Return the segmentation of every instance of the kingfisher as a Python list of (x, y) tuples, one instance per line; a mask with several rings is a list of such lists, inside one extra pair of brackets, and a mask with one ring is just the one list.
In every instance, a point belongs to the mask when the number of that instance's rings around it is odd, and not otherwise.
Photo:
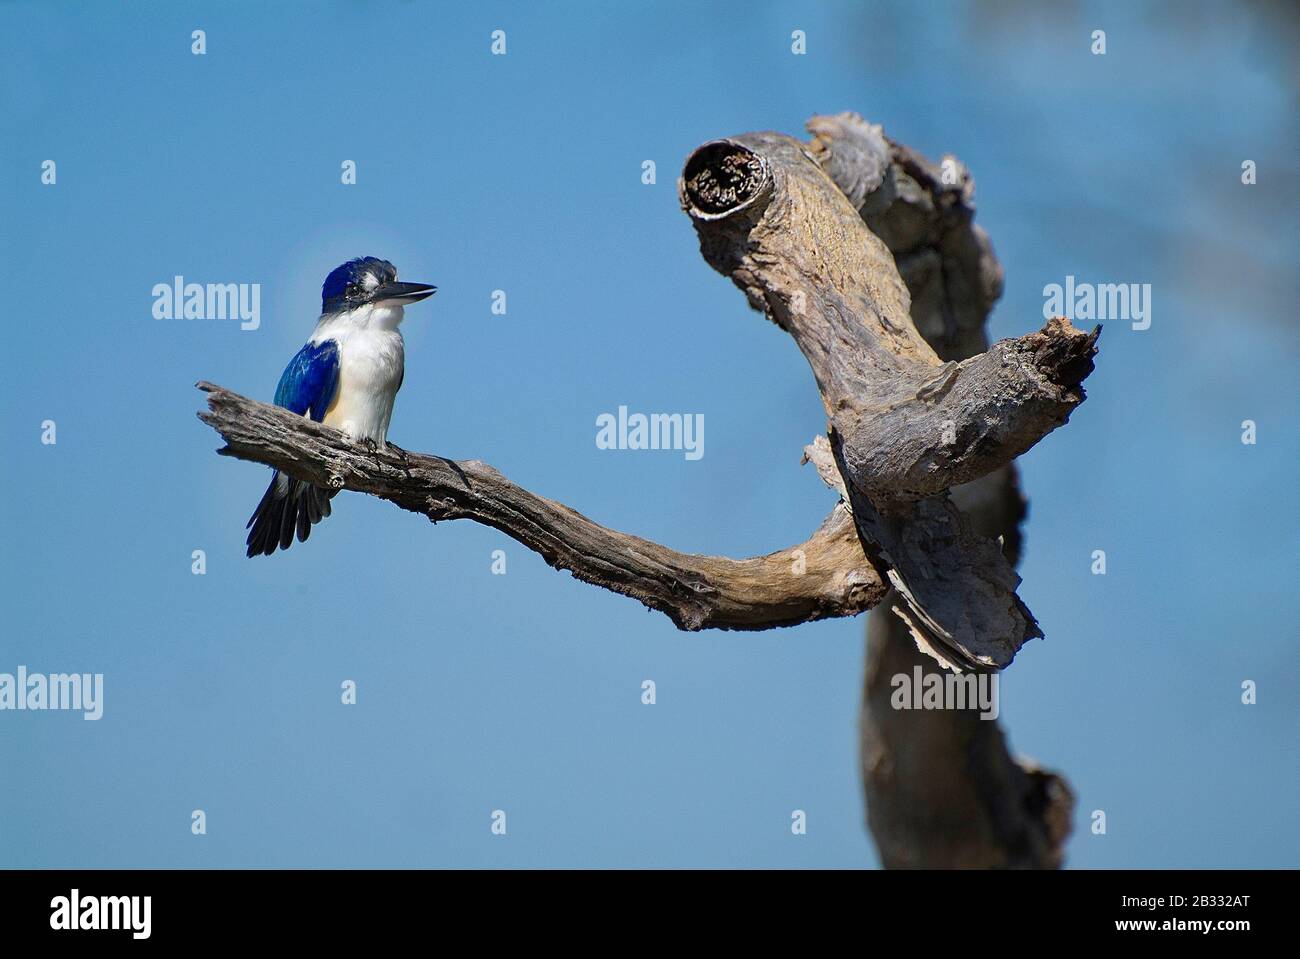
[[(404, 343), (399, 329), (405, 306), (433, 295), (436, 286), (398, 281), (394, 264), (375, 257), (359, 257), (346, 262), (329, 273), (322, 287), (322, 311), (313, 334), (284, 370), (274, 395), (274, 404), (340, 430), (353, 439), (384, 446), (395, 400), (404, 378)], [(247, 554), (249, 558), (289, 548), (296, 533), (299, 542), (306, 541), (313, 526), (331, 513), (330, 501), (336, 492), (291, 477), (277, 470), (247, 525)]]

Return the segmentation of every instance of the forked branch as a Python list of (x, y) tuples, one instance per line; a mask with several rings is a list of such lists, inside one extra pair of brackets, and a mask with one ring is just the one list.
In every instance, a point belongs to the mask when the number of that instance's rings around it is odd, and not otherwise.
[(781, 553), (744, 560), (689, 555), (600, 526), (567, 508), (519, 488), (486, 465), (379, 451), (366, 456), (340, 435), (212, 386), (206, 420), (225, 435), (230, 454), (278, 466), (294, 477), (372, 493), (435, 519), (469, 518), (499, 529), (578, 578), (639, 599), (684, 628), (759, 629), (860, 612), (877, 602), (890, 584), (906, 599), (917, 639), (942, 661), (965, 668), (1002, 668), (1038, 627), (1015, 593), (1019, 579), (992, 542), (974, 533), (947, 499), (947, 490), (1003, 467), (1060, 425), (1084, 397), (1081, 382), (1090, 370), (1096, 338), (1062, 320), (959, 362), (943, 362), (912, 322), (909, 290), (887, 245), (866, 226), (864, 209), (881, 193), (898, 159), (886, 151), (874, 165), (869, 154), (885, 148), (859, 125), (822, 117), (811, 148), (788, 136), (763, 132), (705, 144), (689, 158), (678, 187), (683, 205), (697, 228), (704, 258), (743, 289), (751, 302), (792, 335), (811, 364), (827, 411), (834, 464), (844, 481), (858, 543), (851, 541), (848, 513), (840, 506), (808, 542)]
[(862, 762), (871, 823), (885, 865), (1059, 866), (1074, 800), (1062, 777), (1012, 758), (998, 726), (964, 711), (900, 712), (891, 703), (892, 677), (935, 660), (962, 668), (1002, 668), (1039, 628), (1018, 597), (1014, 561), (1023, 506), (1011, 462), (1066, 420), (1083, 396), (1098, 337), (1057, 318), (1035, 333), (987, 346), (984, 322), (1001, 291), (1002, 273), (986, 233), (973, 223), (973, 181), (954, 157), (937, 167), (853, 113), (812, 118), (809, 145), (774, 132), (708, 142), (690, 156), (679, 182), (680, 201), (696, 227), (704, 259), (743, 290), (750, 303), (791, 334), (811, 365), (830, 421), (828, 436), (808, 449), (821, 477), (845, 498), (807, 542), (781, 552), (743, 560), (686, 554), (600, 526), (569, 508), (518, 487), (486, 464), (360, 446), (336, 431), (204, 382), (209, 408), (199, 416), (226, 439), (222, 453), (274, 466), (302, 480), (376, 495), (434, 520), (466, 518), (494, 527), (578, 578), (637, 599), (685, 629), (761, 629), (856, 613), (882, 603), (872, 623), (862, 719)]
[(1042, 634), (1016, 593), (1019, 579), (994, 542), (976, 534), (947, 499), (947, 491), (1005, 466), (1061, 424), (1084, 398), (1081, 382), (1091, 371), (1097, 333), (1075, 330), (1066, 319), (1052, 319), (1041, 331), (1001, 343), (961, 362), (943, 362), (912, 322), (910, 293), (889, 246), (867, 226), (862, 211), (890, 174), (892, 159), (881, 138), (878, 156), (858, 125), (821, 117), (813, 125), (815, 148), (780, 133), (753, 133), (706, 143), (688, 158), (679, 185), (680, 201), (696, 227), (704, 260), (736, 283), (753, 306), (791, 335), (810, 364), (830, 420), (832, 448), (848, 492), (864, 551), (905, 598), (918, 642), (942, 662), (961, 668), (996, 669), (1008, 665), (1025, 640)]

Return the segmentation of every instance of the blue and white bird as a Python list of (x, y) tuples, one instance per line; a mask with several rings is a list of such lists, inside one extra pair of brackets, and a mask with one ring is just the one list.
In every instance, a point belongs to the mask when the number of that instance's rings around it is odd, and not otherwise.
[[(275, 394), (275, 404), (339, 430), (353, 438), (384, 446), (396, 396), (404, 377), (404, 343), (399, 329), (405, 306), (431, 296), (437, 288), (428, 284), (398, 282), (396, 268), (386, 260), (368, 257), (350, 260), (329, 273), (322, 287), (322, 313), (312, 336), (285, 368)], [(331, 513), (330, 500), (336, 491), (310, 485), (277, 471), (248, 523), (247, 556), (270, 555), (278, 548), (289, 549), (296, 531), (298, 541), (306, 541), (313, 526)]]

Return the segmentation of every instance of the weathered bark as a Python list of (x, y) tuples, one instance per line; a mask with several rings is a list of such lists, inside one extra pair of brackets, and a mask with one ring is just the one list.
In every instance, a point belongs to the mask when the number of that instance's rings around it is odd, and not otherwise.
[[(1095, 336), (1075, 330), (1066, 319), (1053, 320), (1040, 332), (997, 344), (993, 349), (961, 363), (943, 363), (910, 321), (910, 295), (890, 252), (799, 141), (777, 134), (752, 134), (703, 146), (688, 160), (682, 182), (682, 204), (697, 226), (705, 259), (744, 290), (751, 303), (792, 335), (811, 365), (836, 435), (847, 482), (877, 501), (909, 500), (939, 493), (1005, 465), (1064, 422), (1084, 397), (1080, 384), (1092, 367)], [(716, 185), (728, 176), (739, 181), (737, 187), (721, 192)]]
[(434, 520), (469, 519), (495, 528), (539, 554), (554, 568), (571, 570), (576, 578), (634, 598), (667, 615), (681, 629), (759, 630), (831, 617), (855, 615), (878, 602), (888, 589), (864, 556), (848, 510), (839, 504), (807, 541), (775, 554), (740, 560), (680, 553), (642, 538), (606, 529), (571, 509), (523, 489), (486, 464), (408, 453), (395, 447), (372, 450), (337, 431), (275, 406), (257, 402), (211, 384), (199, 383), (208, 394), (209, 410), (198, 415), (226, 439), (222, 454), (270, 465), (320, 486), (370, 493)]
[[(869, 187), (895, 181), (863, 138), (829, 136), (824, 127), (817, 155), (796, 139), (775, 133), (748, 134), (705, 144), (689, 157), (678, 186), (682, 205), (697, 227), (703, 258), (743, 290), (751, 304), (792, 335), (811, 366), (830, 420), (832, 447), (847, 488), (864, 550), (906, 600), (919, 639), (942, 662), (970, 669), (1004, 668), (1026, 640), (1042, 634), (1015, 592), (1020, 580), (993, 542), (975, 534), (946, 497), (946, 490), (1003, 467), (1065, 421), (1084, 396), (1080, 383), (1091, 369), (1097, 334), (1077, 331), (1065, 319), (1053, 319), (1039, 332), (1005, 342), (964, 362), (943, 362), (912, 324), (910, 294), (888, 247), (871, 231), (850, 198), (869, 200)], [(846, 182), (843, 191), (818, 161)]]
[[(1060, 775), (1011, 757), (997, 721), (981, 720), (973, 710), (901, 711), (892, 708), (893, 676), (936, 672), (933, 661), (920, 652), (905, 617), (907, 605), (891, 595), (870, 615), (861, 723), (861, 756), (869, 826), (886, 867), (1056, 867), (1061, 864), (1073, 806), (1072, 790)], [(893, 249), (912, 297), (912, 321), (943, 360), (961, 360), (986, 350), (985, 322), (1002, 289), (1002, 272), (986, 234), (972, 222), (974, 182), (955, 158), (945, 157), (946, 170), (885, 139), (880, 129), (851, 114), (811, 120), (815, 154), (871, 228)], [(1013, 464), (952, 490), (952, 498), (979, 535), (1000, 539), (1011, 566), (1018, 562), (1025, 509)]]

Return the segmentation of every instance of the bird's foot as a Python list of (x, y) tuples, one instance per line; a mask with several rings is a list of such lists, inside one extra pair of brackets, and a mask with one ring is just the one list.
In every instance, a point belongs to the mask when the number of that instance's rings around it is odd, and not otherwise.
[(409, 459), (408, 452), (404, 449), (391, 442), (386, 443), (388, 453), (396, 455), (400, 459), (403, 468), (409, 474)]
[(373, 438), (369, 436), (362, 438), (362, 442), (366, 449), (374, 457), (375, 465), (378, 468), (381, 464), (379, 453), (380, 449), (379, 443)]

